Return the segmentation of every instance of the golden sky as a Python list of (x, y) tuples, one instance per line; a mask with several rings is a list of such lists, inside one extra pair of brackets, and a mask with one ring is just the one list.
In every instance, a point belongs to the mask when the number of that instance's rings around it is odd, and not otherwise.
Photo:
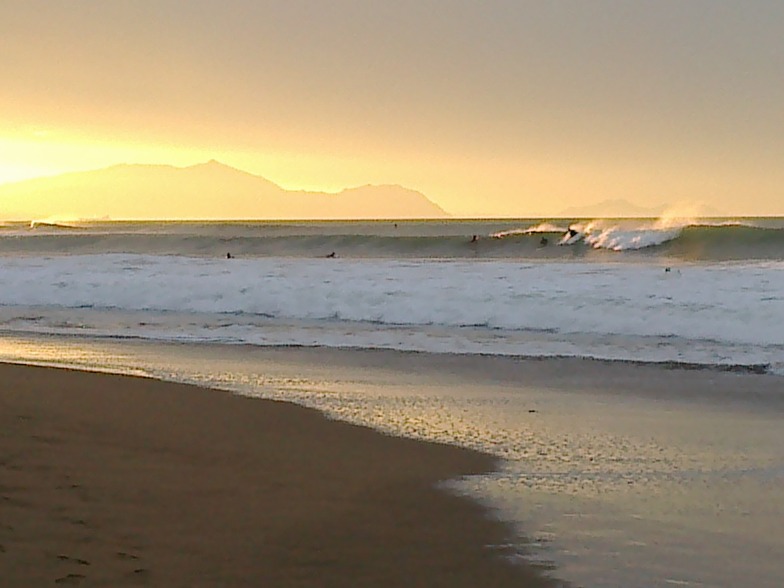
[(536, 1), (516, 0), (279, 1), (247, 0), (2, 0), (0, 10), (0, 183), (63, 172), (99, 168), (123, 162), (188, 165), (213, 158), (263, 176), (287, 188), (335, 191), (363, 184), (397, 183), (418, 190), (458, 216), (547, 216), (571, 206), (622, 198), (641, 206), (701, 201), (730, 214), (784, 214), (784, 3), (777, 0)]

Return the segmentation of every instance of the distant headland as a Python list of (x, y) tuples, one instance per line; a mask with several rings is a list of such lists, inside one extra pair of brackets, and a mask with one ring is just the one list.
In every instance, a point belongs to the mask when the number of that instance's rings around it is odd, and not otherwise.
[(162, 165), (123, 164), (97, 170), (71, 173), (0, 185), (0, 218), (7, 220), (20, 220), (57, 217), (78, 218), (110, 218), (114, 220), (163, 220), (170, 219), (193, 220), (289, 220), (386, 219), (438, 219), (451, 217), (448, 213), (421, 193), (398, 185), (368, 185), (351, 188), (335, 193), (287, 190), (264, 178), (212, 160), (206, 163), (185, 167)]

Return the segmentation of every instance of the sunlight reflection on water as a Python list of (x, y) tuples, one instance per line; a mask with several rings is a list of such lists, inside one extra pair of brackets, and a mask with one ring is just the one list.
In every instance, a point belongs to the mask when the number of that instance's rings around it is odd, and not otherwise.
[[(39, 339), (0, 339), (0, 358), (164, 378), (223, 389), (247, 395), (291, 401), (318, 408), (331, 417), (369, 426), (397, 435), (461, 445), (503, 457), (498, 472), (451, 482), (447, 486), (480, 500), (500, 516), (515, 523), (527, 538), (516, 547), (534, 561), (555, 562), (555, 575), (591, 588), (686, 585), (775, 587), (784, 584), (784, 573), (775, 554), (784, 553), (784, 538), (778, 526), (784, 518), (784, 462), (779, 452), (784, 443), (780, 399), (766, 406), (764, 382), (781, 382), (771, 377), (760, 384), (760, 408), (725, 405), (697, 395), (679, 401), (677, 395), (653, 397), (624, 390), (624, 385), (607, 378), (617, 368), (579, 368), (571, 376), (536, 375), (551, 364), (506, 361), (510, 378), (493, 372), (495, 364), (486, 358), (462, 360), (417, 354), (366, 353), (314, 350), (260, 350), (247, 347), (164, 345), (47, 338)], [(687, 376), (705, 393), (728, 399), (740, 382), (750, 397), (754, 377), (708, 373)], [(677, 385), (687, 375), (628, 367), (631, 383), (641, 374), (649, 379), (655, 373)], [(577, 388), (587, 380), (596, 386)]]

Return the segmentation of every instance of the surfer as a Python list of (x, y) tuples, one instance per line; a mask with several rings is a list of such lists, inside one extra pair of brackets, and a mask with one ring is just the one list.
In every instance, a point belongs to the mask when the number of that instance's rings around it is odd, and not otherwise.
[(336, 257), (336, 253), (334, 251), (324, 256), (327, 258), (334, 258)]
[(584, 233), (580, 230), (571, 225), (570, 225), (560, 240), (558, 244), (568, 246), (573, 245), (580, 241), (584, 237)]
[(470, 242), (471, 243), (475, 243), (479, 241), (478, 236), (474, 234), (471, 239)]
[(545, 247), (543, 246), (547, 246), (549, 242), (547, 238), (546, 237), (542, 237), (540, 240), (540, 246)]
[(228, 259), (232, 259), (233, 257), (233, 255), (229, 252), (227, 252), (226, 257)]

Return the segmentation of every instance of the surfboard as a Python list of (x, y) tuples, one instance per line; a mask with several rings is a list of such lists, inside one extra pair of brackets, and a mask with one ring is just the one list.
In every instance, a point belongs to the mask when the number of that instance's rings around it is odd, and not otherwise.
[(577, 243), (584, 238), (585, 234), (579, 231), (574, 234), (567, 232), (561, 239), (557, 245), (565, 245), (563, 246), (573, 245)]

